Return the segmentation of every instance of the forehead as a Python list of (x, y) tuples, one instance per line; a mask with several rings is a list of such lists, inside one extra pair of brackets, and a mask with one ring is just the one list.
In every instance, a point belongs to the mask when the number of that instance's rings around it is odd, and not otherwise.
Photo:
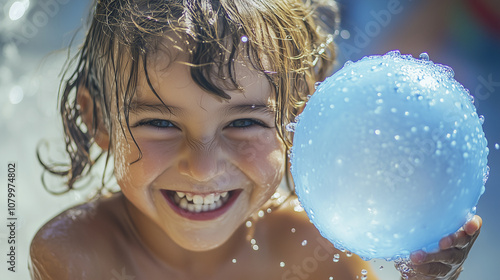
[[(177, 39), (164, 39), (158, 49), (147, 57), (146, 69), (141, 68), (138, 72), (138, 81), (136, 93), (137, 99), (143, 99), (158, 98), (154, 95), (153, 88), (156, 93), (167, 92), (171, 93), (176, 92), (180, 95), (187, 90), (193, 90), (193, 88), (201, 88), (194, 80), (191, 74), (192, 67), (200, 67), (190, 61), (191, 57), (187, 50), (185, 40)], [(264, 101), (273, 103), (271, 96), (273, 92), (270, 82), (262, 72), (254, 68), (249, 58), (241, 51), (232, 59), (230, 68), (228, 65), (229, 61), (223, 56), (213, 58), (213, 65), (206, 69), (211, 72), (202, 77), (230, 96), (229, 102), (240, 99), (253, 100), (260, 103)], [(207, 90), (203, 90), (214, 98), (222, 101), (224, 98), (218, 96), (214, 93)], [(236, 82), (237, 88), (232, 82), (232, 78)], [(220, 60), (227, 60), (220, 65)]]

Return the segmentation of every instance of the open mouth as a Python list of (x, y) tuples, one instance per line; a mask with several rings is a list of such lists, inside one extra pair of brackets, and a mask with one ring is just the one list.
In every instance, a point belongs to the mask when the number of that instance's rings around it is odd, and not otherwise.
[(173, 209), (176, 212), (180, 215), (187, 218), (197, 220), (206, 220), (213, 219), (223, 214), (234, 202), (241, 192), (241, 190), (235, 190), (222, 192), (208, 193), (189, 193), (177, 191), (165, 190), (160, 190), (168, 203)]

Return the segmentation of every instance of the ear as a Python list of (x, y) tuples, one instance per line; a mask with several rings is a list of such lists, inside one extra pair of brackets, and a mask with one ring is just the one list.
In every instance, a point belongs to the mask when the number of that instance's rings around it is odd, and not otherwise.
[[(88, 89), (83, 86), (79, 86), (77, 92), (77, 103), (79, 106), (80, 115), (89, 132), (94, 139), (95, 143), (96, 143), (104, 150), (108, 150), (110, 141), (109, 140), (109, 133), (103, 121), (99, 104), (96, 104), (95, 109), (98, 111), (94, 114), (94, 100), (92, 98)], [(97, 125), (96, 129), (94, 131), (94, 125)], [(96, 116), (96, 119), (94, 119), (94, 115)]]

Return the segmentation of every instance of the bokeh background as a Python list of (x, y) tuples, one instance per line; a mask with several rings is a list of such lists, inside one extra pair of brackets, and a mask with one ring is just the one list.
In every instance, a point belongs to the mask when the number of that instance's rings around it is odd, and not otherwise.
[[(30, 279), (27, 267), (30, 242), (38, 228), (59, 212), (84, 200), (88, 195), (88, 190), (57, 196), (48, 193), (41, 183), (42, 169), (36, 158), (37, 147), (43, 152), (45, 158), (62, 159), (64, 150), (60, 120), (58, 116), (57, 97), (62, 67), (69, 56), (73, 54), (83, 39), (86, 17), (91, 5), (91, 0), (0, 0), (0, 279)], [(460, 279), (497, 279), (500, 244), (497, 239), (500, 231), (499, 207), (500, 191), (500, 151), (495, 144), (500, 143), (500, 1), (496, 0), (376, 0), (339, 0), (342, 17), (341, 30), (337, 37), (339, 68), (346, 60), (357, 60), (366, 55), (384, 53), (398, 48), (402, 53), (418, 56), (422, 52), (427, 52), (433, 61), (451, 66), (455, 71), (457, 80), (470, 90), (479, 114), (485, 116), (484, 130), (489, 143), (489, 165), (491, 170), (485, 193), (476, 207), (484, 222), (481, 234), (470, 254)], [(16, 162), (16, 213), (17, 221), (16, 244), (16, 273), (7, 271), (7, 164), (11, 162)], [(373, 263), (382, 280), (398, 280), (398, 274), (391, 264), (378, 260)], [(68, 47), (73, 39), (72, 48)]]

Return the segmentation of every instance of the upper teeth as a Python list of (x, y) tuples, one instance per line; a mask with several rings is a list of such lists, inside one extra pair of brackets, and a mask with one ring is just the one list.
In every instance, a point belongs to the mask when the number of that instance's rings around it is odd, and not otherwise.
[(216, 193), (212, 193), (204, 195), (180, 192), (176, 191), (174, 197), (175, 202), (182, 208), (189, 211), (193, 212), (197, 212), (214, 210), (220, 207), (225, 202), (228, 200), (228, 192)]

